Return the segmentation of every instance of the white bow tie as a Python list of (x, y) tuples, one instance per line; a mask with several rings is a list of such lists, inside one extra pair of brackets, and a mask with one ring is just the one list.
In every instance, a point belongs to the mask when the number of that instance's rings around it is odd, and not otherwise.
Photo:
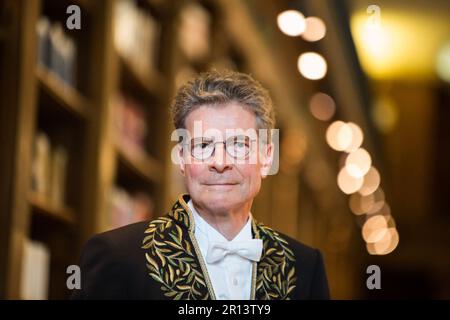
[(252, 240), (229, 242), (210, 242), (208, 248), (206, 259), (207, 263), (214, 263), (221, 260), (228, 254), (236, 254), (242, 257), (252, 261), (259, 261), (262, 253), (262, 239), (250, 239)]

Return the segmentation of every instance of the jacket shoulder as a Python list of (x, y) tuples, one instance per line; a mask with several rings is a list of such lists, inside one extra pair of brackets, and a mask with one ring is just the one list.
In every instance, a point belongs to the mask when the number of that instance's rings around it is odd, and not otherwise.
[(94, 235), (88, 242), (100, 241), (108, 243), (116, 247), (120, 248), (132, 246), (135, 246), (137, 243), (142, 241), (143, 235), (150, 221), (143, 221), (121, 227), (119, 228)]
[(72, 299), (126, 299), (135, 296), (133, 291), (141, 282), (141, 275), (145, 275), (145, 262), (141, 263), (143, 260), (141, 251), (142, 241), (145, 229), (149, 222), (145, 221), (128, 225), (117, 229), (97, 234), (90, 238), (85, 245), (80, 259), (81, 275), (81, 290), (75, 290), (72, 294)]
[(316, 259), (317, 254), (321, 252), (318, 249), (311, 246), (305, 244), (286, 235), (281, 233), (277, 233), (288, 242), (290, 247), (294, 252), (294, 254), (298, 257), (303, 257), (304, 260), (312, 260)]

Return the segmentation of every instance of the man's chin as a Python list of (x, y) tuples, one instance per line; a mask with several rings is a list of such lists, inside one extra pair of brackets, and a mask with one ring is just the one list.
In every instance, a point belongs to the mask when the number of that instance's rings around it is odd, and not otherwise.
[(226, 202), (229, 203), (238, 202), (234, 200), (232, 200), (236, 198), (236, 192), (232, 190), (227, 189), (225, 190), (219, 190), (206, 192), (201, 196), (209, 203), (213, 203), (217, 201), (224, 203)]
[(199, 202), (206, 206), (211, 210), (218, 211), (226, 211), (237, 206), (242, 203), (242, 199), (229, 190), (225, 191), (218, 191), (212, 192), (210, 191), (202, 193), (198, 202)]

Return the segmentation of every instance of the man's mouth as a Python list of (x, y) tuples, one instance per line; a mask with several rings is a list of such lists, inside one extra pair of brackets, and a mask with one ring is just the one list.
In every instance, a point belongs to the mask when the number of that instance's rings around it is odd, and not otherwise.
[(229, 186), (236, 185), (239, 183), (207, 183), (204, 185), (211, 186)]

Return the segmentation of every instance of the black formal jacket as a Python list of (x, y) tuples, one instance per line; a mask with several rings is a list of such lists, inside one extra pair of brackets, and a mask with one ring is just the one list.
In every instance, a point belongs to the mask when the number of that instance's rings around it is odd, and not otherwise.
[[(213, 288), (197, 242), (194, 236), (194, 219), (187, 203), (190, 199), (188, 193), (180, 196), (168, 214), (153, 221), (136, 223), (111, 231), (96, 235), (87, 242), (81, 258), (81, 289), (73, 292), (72, 299), (216, 299)], [(263, 251), (260, 261), (253, 264), (251, 299), (263, 300), (272, 299), (329, 299), (329, 290), (323, 260), (320, 252), (300, 243), (253, 220), (252, 231), (254, 238), (263, 239)]]

